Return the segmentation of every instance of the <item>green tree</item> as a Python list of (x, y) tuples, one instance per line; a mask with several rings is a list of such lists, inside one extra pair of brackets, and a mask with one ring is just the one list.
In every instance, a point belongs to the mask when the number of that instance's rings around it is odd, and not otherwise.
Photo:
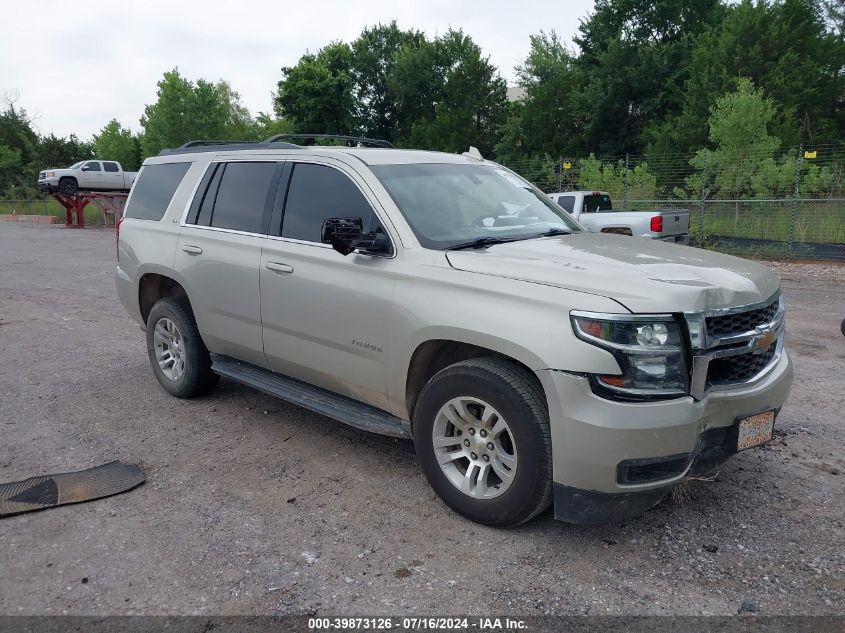
[(9, 197), (18, 197), (33, 189), (36, 180), (38, 168), (37, 163), (38, 136), (33, 129), (31, 120), (25, 110), (17, 106), (16, 98), (5, 96), (5, 107), (0, 114), (0, 194)]
[[(691, 165), (700, 173), (704, 168), (706, 154), (707, 173), (711, 193), (723, 198), (764, 195), (783, 184), (778, 182), (789, 175), (781, 173), (775, 161), (775, 152), (780, 148), (780, 140), (768, 132), (776, 113), (774, 102), (769, 98), (747, 78), (739, 78), (737, 82), (737, 90), (720, 97), (713, 108), (709, 120), (709, 139), (716, 148), (699, 150), (691, 161)], [(699, 174), (693, 174), (688, 180), (687, 187), (693, 190), (701, 183)]]
[(433, 101), (425, 104), (426, 113), (412, 124), (407, 142), (416, 147), (454, 152), (465, 151), (472, 145), (478, 148), (483, 154), (490, 155), (498, 139), (499, 130), (505, 121), (507, 110), (506, 84), (487, 57), (482, 56), (480, 47), (461, 31), (450, 30), (435, 41), (418, 49), (424, 56), (434, 60), (434, 80), (419, 97), (434, 97)]
[(394, 21), (386, 25), (381, 24), (364, 29), (360, 36), (352, 43), (352, 69), (354, 80), (353, 92), (357, 103), (357, 126), (366, 136), (394, 141), (399, 137), (399, 103), (393, 89), (392, 77), (401, 51), (406, 47), (412, 49), (418, 48), (425, 40), (423, 34), (414, 30), (402, 31)]
[(113, 119), (103, 127), (101, 131), (93, 137), (94, 152), (98, 158), (119, 161), (125, 170), (134, 171), (140, 167), (140, 144), (137, 137), (133, 135), (129, 129), (123, 128), (117, 120)]
[(435, 116), (436, 103), (440, 100), (443, 81), (443, 66), (438, 47), (427, 40), (414, 47), (404, 47), (398, 52), (392, 74), (387, 78), (391, 93), (396, 102), (396, 141), (401, 144), (409, 141), (413, 126), (421, 120), (432, 120)]
[(553, 31), (547, 34), (542, 32), (530, 37), (530, 52), (524, 63), (517, 68), (519, 83), (525, 90), (525, 98), (520, 102), (511, 104), (507, 123), (503, 126), (501, 139), (496, 148), (496, 156), (508, 162), (539, 153), (557, 157), (584, 150), (580, 141), (583, 124), (576, 111), (575, 104), (580, 86), (580, 79), (574, 58), (564, 46), (557, 34)]
[(346, 134), (356, 132), (355, 115), (356, 110), (353, 92), (354, 82), (352, 58), (352, 49), (346, 43), (334, 42), (321, 49), (315, 54), (308, 53), (302, 56), (295, 66), (282, 68), (282, 78), (279, 82), (274, 104), (276, 114), (290, 121), (298, 132), (313, 133)]
[(252, 120), (247, 110), (241, 105), (239, 96), (228, 83), (222, 80), (215, 84), (203, 79), (194, 83), (181, 76), (177, 68), (166, 73), (158, 83), (157, 100), (154, 104), (147, 105), (141, 120), (142, 127), (141, 142), (142, 157), (154, 155), (168, 147), (176, 147), (190, 140), (203, 139), (226, 139), (237, 138), (252, 131)]
[(39, 138), (36, 153), (36, 158), (39, 168), (56, 167), (67, 167), (79, 161), (94, 158), (95, 154), (92, 143), (79, 140), (76, 135), (72, 134), (68, 137), (57, 137), (53, 134)]
[(17, 193), (24, 184), (21, 180), (21, 176), (24, 170), (24, 165), (20, 150), (4, 145), (0, 145), (0, 196), (11, 198), (16, 197)]
[(282, 117), (277, 117), (265, 112), (259, 112), (253, 121), (252, 130), (243, 138), (257, 140), (263, 140), (275, 135), (295, 132), (295, 127), (291, 121)]
[(620, 160), (616, 162), (602, 162), (592, 154), (588, 158), (578, 161), (578, 170), (577, 183), (578, 189), (607, 191), (620, 204), (625, 193), (625, 183), (627, 178), (627, 194), (629, 199), (654, 199), (658, 193), (657, 183), (655, 175), (651, 173), (647, 162), (639, 163), (632, 168), (626, 168), (624, 161)]
[(33, 128), (31, 120), (25, 110), (17, 106), (16, 99), (7, 96), (3, 99), (5, 106), (0, 115), (0, 146), (4, 146), (19, 153), (24, 164), (30, 162), (35, 158), (38, 141), (38, 136)]
[(577, 62), (582, 78), (582, 86), (574, 93), (575, 101), (573, 108), (576, 117), (583, 121), (581, 139), (583, 149), (609, 155), (641, 152), (644, 146), (646, 130), (656, 122), (677, 111), (683, 98), (683, 86), (689, 75), (688, 64), (691, 46), (698, 34), (719, 21), (724, 8), (719, 0), (666, 0), (660, 3), (649, 0), (597, 0), (593, 14), (581, 24), (576, 42), (581, 50)]
[(778, 106), (770, 126), (773, 133), (789, 146), (805, 143), (838, 141), (845, 136), (845, 103), (840, 96), (845, 93), (845, 49), (841, 33), (834, 32), (820, 0), (777, 0), (773, 2), (744, 0), (726, 6), (724, 18), (706, 29), (693, 43), (680, 110), (650, 129), (647, 140), (653, 153), (691, 151), (706, 144), (710, 112), (719, 96), (737, 89), (737, 77), (748, 77)]

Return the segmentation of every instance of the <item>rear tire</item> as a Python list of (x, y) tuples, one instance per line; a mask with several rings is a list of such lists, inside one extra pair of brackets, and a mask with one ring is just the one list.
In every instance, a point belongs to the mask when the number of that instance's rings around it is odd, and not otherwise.
[(60, 179), (58, 187), (60, 193), (71, 195), (78, 192), (78, 182), (73, 178), (69, 177), (65, 177)]
[(168, 297), (159, 300), (152, 308), (148, 317), (146, 335), (148, 356), (154, 373), (162, 387), (172, 395), (182, 398), (190, 398), (208, 393), (213, 390), (219, 380), (219, 376), (212, 371), (210, 356), (199, 333), (189, 302), (186, 298), (173, 298)]
[(535, 375), (517, 363), (491, 358), (478, 358), (457, 363), (439, 372), (426, 384), (419, 397), (414, 414), (414, 436), (417, 454), (423, 471), (431, 486), (446, 504), (459, 513), (479, 523), (497, 527), (513, 527), (530, 520), (550, 505), (552, 496), (552, 456), (548, 409), (542, 389)]

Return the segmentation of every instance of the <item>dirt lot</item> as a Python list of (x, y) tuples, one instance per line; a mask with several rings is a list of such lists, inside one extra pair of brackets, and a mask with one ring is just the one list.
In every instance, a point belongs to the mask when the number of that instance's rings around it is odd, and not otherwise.
[(88, 467), (116, 459), (141, 463), (149, 476), (144, 486), (114, 498), (0, 519), (0, 613), (11, 614), (255, 614), (320, 613), (364, 614), (721, 613), (845, 613), (845, 431), (845, 342), (838, 326), (845, 313), (845, 267), (779, 264), (789, 310), (788, 346), (796, 365), (795, 389), (778, 422), (776, 439), (770, 446), (744, 453), (725, 466), (715, 481), (692, 481), (684, 498), (666, 502), (637, 520), (598, 527), (575, 527), (553, 521), (550, 512), (520, 529), (506, 531), (482, 528), (452, 513), (434, 496), (418, 468), (411, 443), (371, 436), (224, 380), (211, 398), (177, 401), (160, 389), (148, 366), (141, 330), (124, 313), (113, 294), (114, 232), (0, 224), (0, 482)]

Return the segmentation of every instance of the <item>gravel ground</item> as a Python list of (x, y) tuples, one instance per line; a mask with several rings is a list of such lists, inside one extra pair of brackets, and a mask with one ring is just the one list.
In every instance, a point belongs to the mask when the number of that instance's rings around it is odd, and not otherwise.
[(774, 443), (736, 456), (713, 481), (690, 481), (683, 493), (633, 521), (596, 527), (576, 527), (554, 521), (548, 512), (524, 527), (507, 531), (480, 527), (452, 513), (435, 497), (417, 466), (411, 443), (372, 436), (224, 380), (212, 396), (191, 402), (170, 398), (157, 384), (147, 364), (142, 332), (124, 313), (113, 293), (114, 232), (1, 224), (0, 239), (0, 482), (85, 468), (116, 459), (141, 463), (148, 476), (146, 485), (113, 498), (0, 519), (0, 614), (492, 614), (734, 614), (741, 610), (782, 614), (845, 614), (845, 536), (843, 529), (845, 343), (838, 326), (845, 313), (845, 266), (779, 263), (789, 312), (788, 346), (797, 367), (794, 390), (778, 421)]

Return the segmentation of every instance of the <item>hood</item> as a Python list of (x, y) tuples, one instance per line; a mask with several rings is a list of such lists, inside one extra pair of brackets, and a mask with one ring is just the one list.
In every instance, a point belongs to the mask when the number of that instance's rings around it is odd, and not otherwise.
[(609, 297), (637, 313), (699, 311), (744, 305), (766, 300), (780, 288), (778, 278), (771, 270), (755, 262), (706, 250), (641, 238), (608, 234), (576, 233), (571, 235), (520, 241), (490, 246), (485, 249), (447, 252), (448, 261), (455, 269), (510, 278)]

